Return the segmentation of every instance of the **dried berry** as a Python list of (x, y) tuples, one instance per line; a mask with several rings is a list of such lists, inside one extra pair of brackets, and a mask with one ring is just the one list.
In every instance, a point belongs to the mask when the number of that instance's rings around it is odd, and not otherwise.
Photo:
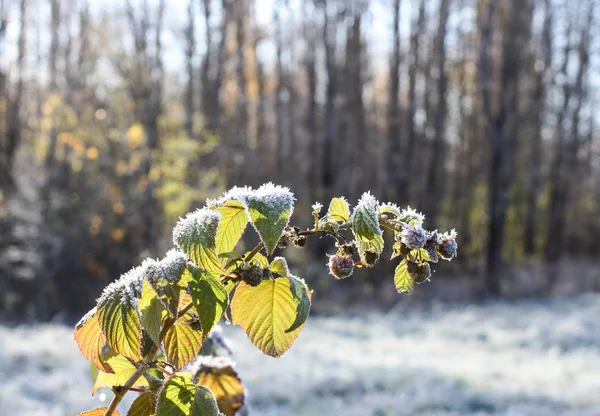
[(331, 274), (337, 279), (344, 279), (348, 277), (352, 274), (354, 267), (354, 262), (351, 257), (347, 256), (341, 256), (336, 254), (329, 257), (328, 266)]
[(289, 244), (290, 239), (288, 235), (287, 234), (283, 234), (278, 241), (277, 246), (278, 248), (283, 249), (287, 248)]
[(258, 286), (263, 279), (264, 274), (263, 269), (255, 265), (251, 265), (247, 270), (243, 270), (240, 275), (241, 279), (249, 285), (252, 286)]
[(415, 283), (419, 284), (424, 282), (428, 280), (431, 276), (431, 268), (428, 262), (424, 262), (420, 264), (416, 264), (416, 268), (413, 272), (409, 272)]
[(430, 260), (435, 263), (438, 263), (439, 258), (437, 250), (437, 245), (441, 242), (441, 238), (437, 231), (432, 231), (434, 232), (430, 233), (424, 247)]
[(365, 251), (361, 253), (361, 260), (362, 264), (369, 268), (375, 266), (379, 259), (379, 254), (375, 252), (371, 251)]
[(357, 253), (356, 245), (353, 243), (347, 243), (340, 246), (341, 253), (342, 253), (347, 256), (351, 256)]
[(456, 238), (457, 234), (454, 229), (449, 233), (444, 233), (441, 237), (441, 242), (437, 246), (437, 250), (439, 254), (443, 259), (447, 260), (451, 260), (452, 258), (456, 257), (457, 253), (457, 245)]
[(292, 241), (295, 247), (296, 247), (300, 248), (305, 246), (307, 242), (307, 238), (305, 235), (301, 235), (294, 238)]
[(426, 244), (427, 236), (425, 230), (419, 225), (412, 226), (408, 224), (403, 227), (403, 229), (400, 234), (401, 240), (406, 246), (412, 250), (421, 248)]

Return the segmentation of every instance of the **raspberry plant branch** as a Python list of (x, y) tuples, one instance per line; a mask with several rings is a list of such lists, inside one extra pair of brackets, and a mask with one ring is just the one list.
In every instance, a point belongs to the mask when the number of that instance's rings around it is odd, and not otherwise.
[[(75, 339), (81, 351), (99, 370), (93, 389), (110, 386), (115, 394), (108, 408), (79, 414), (102, 414), (112, 416), (128, 391), (141, 393), (132, 405), (133, 413), (160, 416), (234, 415), (245, 406), (245, 389), (231, 362), (218, 356), (220, 344), (226, 351), (231, 351), (219, 333), (212, 330), (224, 315), (234, 324), (241, 326), (252, 343), (264, 353), (278, 358), (289, 349), (301, 330), (310, 312), (312, 293), (304, 281), (291, 273), (285, 257), (273, 255), (275, 248), (304, 247), (311, 236), (332, 237), (336, 240), (336, 253), (327, 255), (329, 272), (337, 279), (346, 279), (359, 267), (375, 267), (384, 249), (384, 231), (392, 233), (391, 259), (400, 258), (393, 281), (399, 293), (411, 293), (415, 285), (430, 280), (431, 265), (440, 259), (451, 260), (457, 252), (456, 232), (425, 231), (422, 227), (424, 216), (409, 208), (401, 210), (393, 204), (381, 204), (367, 191), (352, 210), (345, 198), (333, 198), (325, 215), (320, 214), (322, 207), (318, 202), (312, 206), (314, 229), (302, 230), (288, 224), (294, 208), (294, 196), (287, 188), (266, 184), (257, 189), (235, 187), (216, 200), (209, 200), (206, 207), (192, 212), (178, 222), (173, 231), (174, 248), (161, 260), (148, 259), (105, 288), (95, 307), (75, 326)], [(234, 251), (249, 223), (261, 240), (252, 250), (244, 254)], [(351, 231), (353, 238), (349, 238), (344, 231)]]

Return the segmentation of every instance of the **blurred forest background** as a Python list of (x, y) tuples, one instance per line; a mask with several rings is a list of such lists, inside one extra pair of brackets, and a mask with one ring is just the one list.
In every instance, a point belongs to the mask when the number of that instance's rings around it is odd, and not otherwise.
[[(74, 317), (88, 310), (103, 287), (146, 256), (160, 256), (171, 244), (171, 229), (177, 218), (234, 185), (258, 185), (267, 181), (289, 186), (298, 198), (294, 225), (310, 226), (310, 204), (344, 194), (353, 204), (363, 191), (425, 212), (427, 229), (459, 230), (459, 257), (433, 274), (433, 283), (420, 286), (414, 299), (440, 298), (457, 299), (581, 292), (600, 289), (600, 154), (598, 101), (600, 81), (600, 0), (515, 0), (0, 0), (0, 316), (9, 320), (24, 310), (29, 319), (50, 319), (60, 311)], [(393, 265), (387, 261), (375, 270), (362, 271), (345, 282), (331, 282), (324, 265), (326, 244), (311, 244), (304, 250), (290, 249), (296, 273), (306, 278), (324, 304), (330, 298), (340, 305), (353, 300), (383, 304), (397, 300), (392, 281)]]

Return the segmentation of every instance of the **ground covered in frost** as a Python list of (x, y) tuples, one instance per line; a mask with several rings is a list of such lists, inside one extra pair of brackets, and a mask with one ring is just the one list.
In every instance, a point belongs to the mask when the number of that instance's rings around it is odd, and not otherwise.
[[(600, 295), (585, 295), (578, 298), (465, 306), (408, 307), (405, 302), (386, 314), (365, 312), (354, 317), (311, 317), (294, 345), (286, 356), (278, 360), (261, 355), (246, 339), (240, 328), (225, 327), (225, 332), (235, 349), (237, 368), (249, 391), (251, 415), (423, 415), (528, 415), (600, 416)], [(91, 382), (87, 363), (80, 355), (72, 340), (71, 327), (40, 325), (11, 328), (0, 325), (0, 415), (46, 416), (73, 415), (82, 410), (93, 408), (106, 395), (99, 393), (90, 400)]]

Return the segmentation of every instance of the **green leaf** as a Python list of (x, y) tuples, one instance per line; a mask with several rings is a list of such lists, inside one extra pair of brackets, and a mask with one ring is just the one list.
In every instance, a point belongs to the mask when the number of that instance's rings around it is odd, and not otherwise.
[(155, 395), (150, 392), (146, 392), (139, 395), (133, 402), (131, 406), (126, 415), (127, 416), (154, 416)]
[(141, 317), (141, 322), (144, 328), (156, 345), (160, 345), (160, 334), (163, 320), (167, 315), (167, 311), (163, 303), (159, 300), (158, 296), (146, 279), (144, 279), (142, 286), (142, 294), (138, 304)]
[[(259, 267), (263, 268), (263, 269), (269, 265), (269, 261), (266, 256), (259, 252), (260, 253), (256, 253), (250, 261), (250, 263), (258, 266)], [(250, 253), (248, 252), (244, 255), (246, 256)]]
[(82, 354), (99, 370), (110, 373), (113, 372), (109, 365), (104, 361), (103, 354), (103, 350), (106, 344), (106, 339), (101, 330), (100, 324), (98, 320), (97, 308), (93, 308), (83, 317), (75, 327), (74, 338)]
[(245, 201), (251, 221), (265, 246), (266, 250), (269, 255), (273, 252), (276, 247), (280, 237), (288, 223), (293, 210), (293, 204), (294, 198), (292, 193), (288, 189), (269, 183), (250, 193), (245, 197)]
[(175, 244), (193, 261), (200, 267), (204, 269), (221, 273), (225, 273), (219, 261), (216, 246), (216, 236), (219, 222), (222, 214), (214, 210), (206, 209), (201, 209), (188, 214), (184, 219), (180, 219), (173, 231), (173, 239)]
[(175, 322), (165, 334), (163, 342), (164, 351), (168, 361), (175, 369), (180, 370), (194, 359), (198, 353), (202, 345), (203, 339), (203, 331), (193, 328), (188, 321), (191, 315), (186, 314)]
[(367, 192), (363, 194), (352, 215), (352, 229), (355, 236), (359, 241), (364, 241), (369, 242), (377, 237), (382, 235), (382, 231), (379, 225), (379, 220), (376, 199)]
[(156, 408), (156, 416), (219, 416), (219, 411), (216, 401), (210, 389), (202, 386), (196, 386), (189, 378), (182, 375), (176, 374), (167, 381), (159, 393)]
[(222, 206), (216, 207), (215, 210), (221, 213), (221, 218), (218, 225), (216, 236), (216, 245), (218, 253), (222, 253), (231, 252), (235, 247), (243, 234), (248, 221), (248, 216), (244, 205), (242, 202), (235, 200), (230, 200), (225, 202)]
[[(106, 373), (100, 371), (97, 376), (93, 387), (92, 394), (93, 394), (100, 388), (104, 387), (123, 386), (136, 371), (136, 367), (126, 358), (120, 355), (114, 355), (106, 360), (114, 371), (114, 374)], [(148, 382), (144, 377), (140, 377), (136, 382), (134, 386), (137, 387), (148, 387)]]
[(208, 336), (214, 327), (218, 322), (227, 308), (229, 299), (227, 290), (221, 282), (218, 274), (213, 272), (205, 271), (193, 266), (189, 266), (187, 272), (191, 274), (188, 284), (188, 289), (202, 325), (204, 339)]
[(203, 365), (195, 376), (196, 384), (208, 387), (213, 393), (216, 399), (220, 411), (226, 416), (234, 416), (239, 409), (243, 407), (245, 399), (245, 394), (244, 387), (236, 371), (231, 366), (219, 367), (215, 367)]
[[(106, 412), (109, 409), (106, 407), (103, 407), (79, 413), (78, 412), (77, 416), (104, 416)], [(119, 413), (115, 410), (112, 414), (112, 416), (119, 416)]]
[(141, 359), (140, 351), (141, 341), (141, 325), (140, 318), (134, 304), (128, 302), (124, 302), (119, 296), (108, 296), (103, 298), (98, 307), (98, 316), (101, 326), (102, 331), (106, 338), (108, 344), (118, 353), (137, 361)]
[(414, 282), (408, 270), (407, 264), (407, 260), (403, 259), (400, 263), (395, 269), (394, 282), (397, 289), (399, 293), (403, 293), (410, 294), (413, 290), (414, 286)]
[(410, 252), (410, 256), (416, 261), (414, 262), (432, 261), (430, 257), (425, 248), (419, 248), (421, 249), (411, 250)]
[(302, 318), (304, 311), (311, 307), (305, 304), (308, 298), (301, 293), (307, 289), (298, 287), (297, 280), (288, 276), (272, 280), (264, 280), (255, 288), (242, 281), (236, 289), (231, 305), (232, 319), (233, 323), (242, 326), (252, 343), (264, 353), (274, 357), (279, 357), (287, 351), (299, 334), (303, 322)]
[(270, 268), (272, 272), (279, 274), (290, 279), (290, 290), (297, 306), (296, 309), (296, 319), (286, 331), (287, 332), (291, 332), (302, 326), (308, 317), (311, 305), (311, 299), (310, 292), (304, 281), (291, 274), (288, 267), (286, 259), (282, 257), (276, 257), (271, 263)]
[(350, 216), (349, 203), (343, 198), (333, 198), (330, 203), (327, 216), (332, 220), (340, 222), (345, 222), (349, 220)]
[(369, 251), (374, 252), (378, 254), (381, 254), (384, 248), (384, 238), (380, 235), (375, 235), (373, 239), (369, 241), (359, 241), (359, 249), (363, 251)]

